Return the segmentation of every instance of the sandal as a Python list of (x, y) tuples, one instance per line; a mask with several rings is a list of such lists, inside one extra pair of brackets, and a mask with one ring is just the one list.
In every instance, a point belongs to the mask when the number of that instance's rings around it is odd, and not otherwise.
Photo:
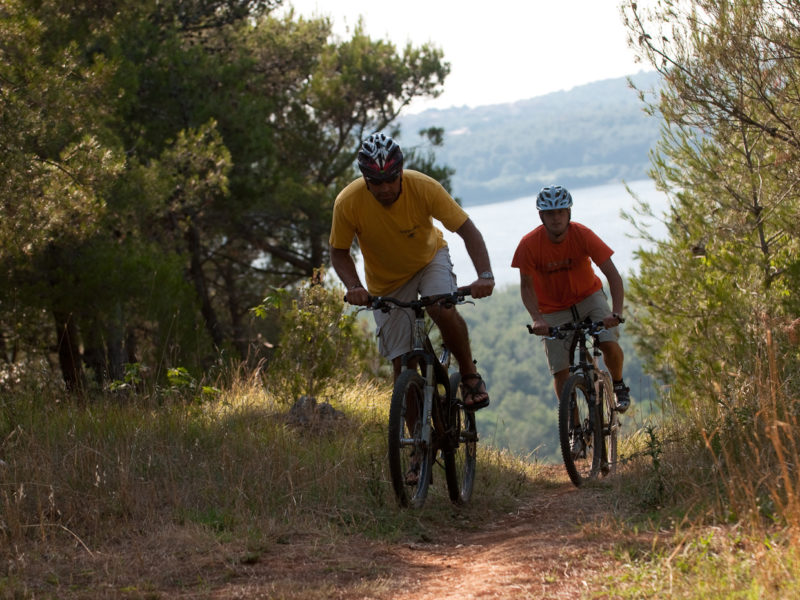
[[(462, 375), (462, 380), (460, 384), (463, 404), (465, 410), (474, 411), (484, 408), (490, 404), (490, 399), (484, 381), (479, 373)], [(468, 380), (473, 380), (477, 382), (471, 385), (466, 382)], [(486, 396), (481, 400), (474, 399), (480, 396)]]
[(405, 484), (412, 487), (416, 486), (419, 482), (420, 462), (415, 462), (417, 463), (412, 463), (405, 475)]

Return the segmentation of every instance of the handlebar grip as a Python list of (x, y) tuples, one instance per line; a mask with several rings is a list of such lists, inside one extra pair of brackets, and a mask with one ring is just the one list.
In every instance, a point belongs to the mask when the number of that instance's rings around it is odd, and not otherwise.
[[(549, 327), (548, 333), (546, 337), (555, 338), (563, 338), (566, 336), (559, 329), (558, 327)], [(528, 323), (526, 326), (530, 334), (537, 335), (532, 325)]]
[[(377, 297), (371, 296), (373, 295), (368, 295), (368, 305), (372, 304)], [(347, 298), (347, 293), (345, 293), (345, 295), (343, 297), (343, 301), (346, 303), (348, 303)]]

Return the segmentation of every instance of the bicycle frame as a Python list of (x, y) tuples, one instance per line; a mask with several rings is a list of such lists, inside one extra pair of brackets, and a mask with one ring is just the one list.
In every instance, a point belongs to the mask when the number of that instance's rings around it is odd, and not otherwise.
[[(447, 373), (450, 360), (450, 351), (444, 345), (441, 357), (436, 356), (426, 328), (423, 305), (413, 304), (414, 318), (412, 350), (401, 356), (401, 371), (411, 367), (411, 363), (415, 358), (423, 369), (425, 383), (424, 390), (422, 424), (422, 440), (429, 440), (431, 436), (433, 401), (434, 391), (438, 383), (445, 387), (445, 397), (450, 398), (449, 383)], [(405, 443), (413, 443), (414, 440), (404, 440)]]
[[(559, 431), (559, 442), (566, 469), (573, 483), (578, 487), (586, 480), (611, 471), (616, 460), (617, 415), (612, 404), (611, 377), (601, 366), (598, 359), (603, 354), (600, 348), (599, 333), (605, 329), (604, 322), (587, 320), (549, 328), (549, 339), (564, 339), (571, 334), (569, 350), (569, 375), (558, 395)], [(534, 333), (532, 326), (528, 325), (529, 332)]]
[[(452, 306), (463, 302), (468, 290), (464, 289), (454, 293), (421, 298), (408, 302), (389, 297), (370, 298), (370, 309), (387, 311), (397, 308), (407, 308), (413, 310), (412, 335), (412, 349), (401, 356), (401, 369), (395, 381), (390, 405), (388, 450), (390, 474), (395, 493), (401, 506), (421, 507), (424, 503), (437, 454), (441, 449), (450, 501), (460, 504), (468, 501), (472, 491), (475, 469), (475, 445), (478, 440), (474, 415), (463, 416), (465, 409), (455, 392), (459, 389), (460, 375), (448, 373), (451, 357), (451, 351), (443, 345), (441, 356), (436, 356), (425, 322), (425, 308), (436, 303)], [(410, 495), (406, 486), (413, 486)], [(409, 479), (409, 473), (417, 476)]]
[[(598, 347), (599, 342), (596, 328), (599, 323), (591, 323), (592, 327), (584, 333), (582, 329), (575, 328), (570, 348), (570, 373), (582, 373), (592, 384), (589, 400), (591, 408), (596, 403), (599, 396), (599, 386), (603, 377), (601, 369), (597, 358), (603, 354)], [(588, 347), (587, 334), (592, 337), (592, 348)], [(589, 419), (593, 419), (596, 413), (591, 410)], [(576, 348), (578, 356), (577, 365), (575, 361)]]

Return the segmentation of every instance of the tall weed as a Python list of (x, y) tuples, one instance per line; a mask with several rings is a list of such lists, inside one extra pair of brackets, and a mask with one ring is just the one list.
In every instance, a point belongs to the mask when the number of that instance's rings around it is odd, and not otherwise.
[[(320, 427), (294, 423), (284, 403), (263, 388), (257, 376), (238, 383), (201, 402), (166, 402), (155, 405), (150, 398), (97, 396), (82, 402), (36, 394), (6, 396), (0, 406), (3, 434), (0, 443), (0, 562), (18, 569), (47, 548), (78, 546), (91, 554), (115, 539), (125, 539), (140, 532), (179, 528), (200, 528), (218, 539), (244, 539), (254, 553), (289, 532), (327, 532), (332, 536), (355, 533), (392, 538), (420, 529), (419, 515), (397, 508), (387, 473), (386, 428), (390, 390), (385, 383), (363, 382), (338, 391), (334, 403), (340, 417)], [(524, 493), (532, 467), (504, 454), (481, 447), (479, 476), (473, 503), (463, 510), (480, 520)], [(425, 518), (449, 522), (453, 510), (441, 474), (431, 489)], [(333, 398), (331, 390), (324, 389), (320, 393)]]
[(276, 352), (266, 371), (266, 384), (280, 402), (291, 403), (302, 395), (317, 397), (325, 390), (334, 397), (352, 385), (370, 366), (377, 363), (375, 346), (354, 314), (345, 310), (341, 288), (328, 289), (321, 274), (308, 280), (295, 292), (279, 289), (270, 294), (255, 311), (256, 315), (265, 316), (272, 311), (277, 311), (282, 328)]

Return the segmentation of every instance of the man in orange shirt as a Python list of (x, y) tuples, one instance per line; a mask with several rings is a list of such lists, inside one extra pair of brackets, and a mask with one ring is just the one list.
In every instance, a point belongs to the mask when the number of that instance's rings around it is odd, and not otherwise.
[[(606, 366), (612, 377), (618, 412), (625, 412), (630, 405), (629, 389), (623, 381), (623, 352), (617, 341), (624, 299), (623, 281), (611, 258), (613, 251), (586, 226), (571, 221), (572, 196), (566, 189), (560, 186), (550, 186), (542, 189), (537, 196), (537, 207), (542, 224), (522, 238), (513, 257), (512, 266), (520, 269), (521, 295), (523, 303), (533, 319), (533, 332), (539, 335), (547, 336), (551, 327), (588, 318), (594, 321), (602, 320), (606, 328), (599, 336), (601, 349)], [(557, 397), (569, 375), (569, 340), (545, 339), (545, 347)], [(612, 304), (610, 309), (599, 278), (592, 267), (592, 262), (597, 265), (608, 281)]]
[[(479, 276), (470, 286), (470, 293), (475, 299), (491, 295), (494, 285), (489, 257), (481, 234), (467, 214), (435, 179), (414, 170), (404, 170), (402, 150), (392, 138), (382, 133), (374, 133), (362, 142), (357, 159), (363, 177), (352, 182), (341, 191), (334, 204), (332, 226), (329, 240), (332, 266), (346, 287), (346, 301), (355, 305), (368, 305), (370, 296), (386, 295), (409, 301), (424, 296), (455, 292), (457, 288), (448, 249), (442, 233), (433, 223), (434, 218), (462, 238)], [(477, 410), (489, 405), (489, 394), (472, 358), (466, 323), (454, 307), (432, 305), (427, 310), (458, 363), (461, 375), (464, 406), (469, 410)], [(411, 350), (410, 319), (404, 310), (372, 313), (376, 323), (381, 353), (393, 363), (395, 379), (400, 374), (402, 354)], [(360, 281), (350, 250), (356, 237), (364, 260), (367, 289)]]

